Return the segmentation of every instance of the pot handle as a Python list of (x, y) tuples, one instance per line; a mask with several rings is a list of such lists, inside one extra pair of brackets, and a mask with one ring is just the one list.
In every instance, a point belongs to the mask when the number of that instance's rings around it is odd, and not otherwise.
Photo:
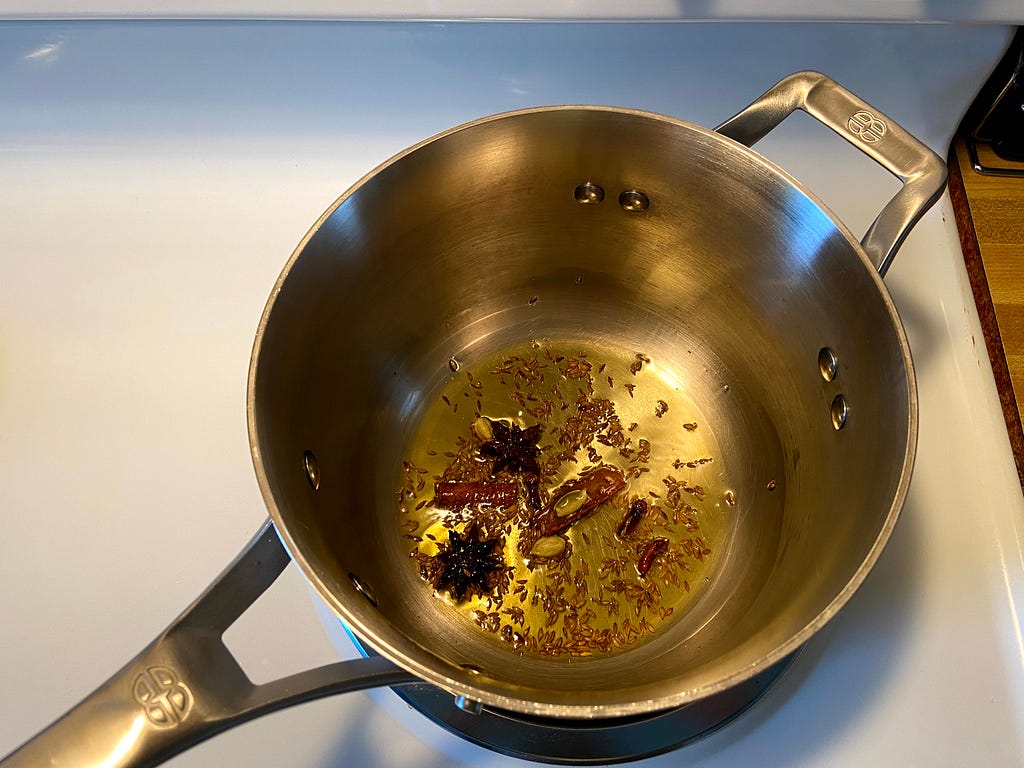
[(281, 708), (333, 694), (381, 686), (414, 683), (418, 679), (381, 656), (338, 662), (259, 685), (252, 684), (221, 639), (225, 630), (270, 587), (290, 560), (269, 519), (234, 561), (217, 578), (163, 633), (110, 679), (53, 724), (1, 761), (2, 768), (35, 768), (39, 766), (102, 766), (106, 768), (153, 766), (199, 742), (244, 721)]
[(777, 126), (795, 110), (801, 109), (869, 156), (903, 181), (903, 187), (881, 211), (861, 241), (862, 248), (880, 274), (884, 275), (909, 231), (942, 193), (946, 178), (946, 165), (939, 156), (889, 118), (823, 74), (804, 70), (784, 78), (746, 108), (720, 125), (715, 131), (750, 147)]

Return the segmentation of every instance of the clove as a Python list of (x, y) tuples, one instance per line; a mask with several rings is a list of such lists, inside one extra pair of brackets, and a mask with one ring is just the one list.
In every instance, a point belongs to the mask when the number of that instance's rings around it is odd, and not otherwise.
[(633, 501), (617, 527), (616, 534), (618, 538), (624, 539), (629, 537), (646, 514), (648, 510), (648, 505), (645, 499), (638, 498)]

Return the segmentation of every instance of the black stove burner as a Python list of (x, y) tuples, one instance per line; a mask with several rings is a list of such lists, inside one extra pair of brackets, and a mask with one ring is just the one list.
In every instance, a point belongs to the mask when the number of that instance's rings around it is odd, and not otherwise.
[[(392, 688), (394, 692), (412, 707), (443, 728), (475, 744), (509, 756), (545, 763), (584, 765), (619, 763), (646, 758), (682, 747), (714, 732), (728, 724), (758, 701), (778, 680), (799, 653), (799, 649), (760, 674), (734, 687), (696, 702), (665, 711), (637, 716), (594, 720), (572, 720), (536, 717), (485, 707), (477, 713), (458, 708), (452, 694), (427, 683), (420, 683)], [(365, 655), (374, 654), (356, 640), (357, 649)]]

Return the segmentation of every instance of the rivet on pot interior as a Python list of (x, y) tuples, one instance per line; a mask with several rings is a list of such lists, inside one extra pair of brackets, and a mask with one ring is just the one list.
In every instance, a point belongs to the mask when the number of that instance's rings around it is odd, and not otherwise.
[(586, 205), (596, 204), (603, 201), (605, 194), (603, 188), (595, 184), (589, 183), (585, 183), (576, 187), (574, 191), (574, 198), (578, 203)]
[(828, 347), (824, 347), (819, 351), (818, 360), (819, 370), (823, 379), (827, 382), (831, 382), (835, 379), (838, 369), (838, 361), (834, 352)]
[(303, 456), (304, 467), (308, 481), (313, 490), (318, 490), (320, 482), (320, 473), (318, 461), (315, 455), (312, 451), (306, 450)]
[(378, 603), (372, 588), (356, 575), (350, 572), (348, 576), (356, 590), (366, 598), (373, 606), (377, 607)]
[(830, 408), (831, 414), (831, 418), (833, 426), (837, 431), (842, 429), (846, 424), (849, 412), (849, 408), (845, 398), (842, 394), (837, 394), (833, 400)]
[(637, 190), (625, 190), (619, 196), (619, 203), (622, 208), (629, 212), (642, 212), (647, 210), (650, 203), (649, 199), (644, 193)]

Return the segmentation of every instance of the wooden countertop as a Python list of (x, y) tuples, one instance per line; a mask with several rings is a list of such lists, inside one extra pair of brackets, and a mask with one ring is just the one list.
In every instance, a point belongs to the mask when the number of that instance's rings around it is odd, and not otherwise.
[[(1024, 399), (1024, 177), (982, 175), (973, 169), (964, 138), (957, 136), (949, 160), (949, 186), (965, 259), (1007, 425), (1019, 477), (1024, 489), (1024, 437), (1020, 404)], [(1024, 170), (1024, 163), (1009, 164), (982, 147), (978, 155), (985, 165), (1013, 166)]]

